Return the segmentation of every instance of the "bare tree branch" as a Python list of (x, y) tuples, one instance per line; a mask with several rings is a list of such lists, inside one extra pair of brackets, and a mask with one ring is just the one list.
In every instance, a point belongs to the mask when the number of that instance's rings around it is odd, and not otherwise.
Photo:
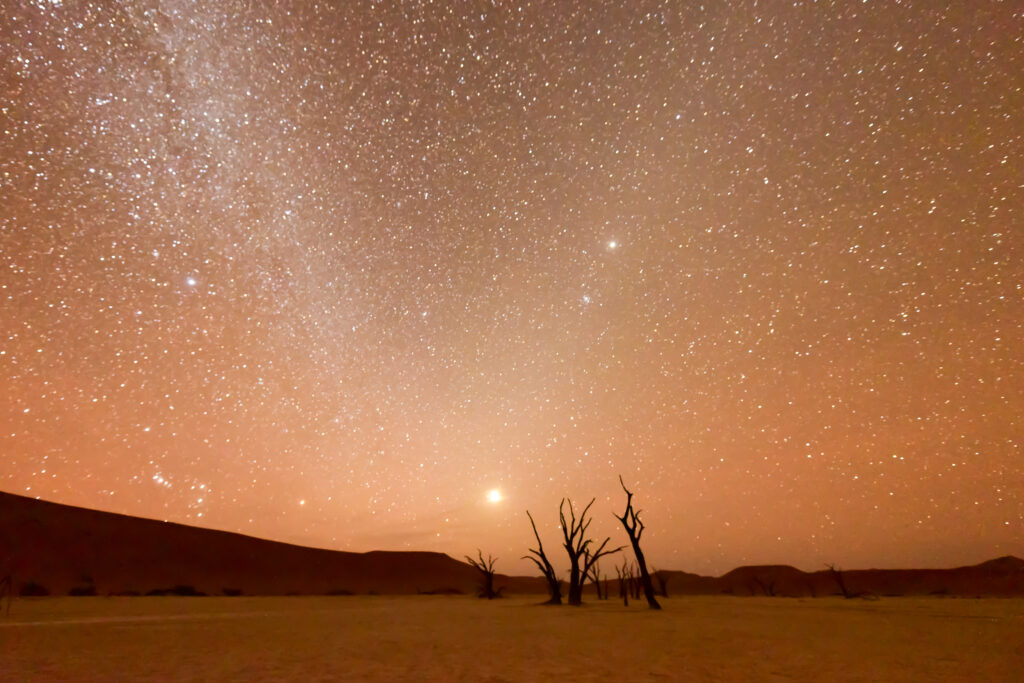
[[(583, 585), (593, 566), (602, 556), (613, 554), (620, 551), (622, 547), (606, 550), (610, 538), (606, 538), (594, 552), (590, 548), (593, 541), (586, 534), (592, 520), (587, 517), (590, 509), (596, 499), (593, 499), (584, 507), (578, 519), (571, 501), (563, 497), (559, 507), (559, 513), (563, 535), (563, 545), (570, 559), (569, 605), (582, 605), (582, 591)], [(564, 507), (568, 504), (569, 515), (567, 520)]]
[(492, 599), (500, 597), (502, 588), (494, 589), (494, 583), (495, 573), (494, 566), (497, 560), (489, 554), (487, 559), (485, 560), (480, 549), (478, 549), (478, 561), (469, 556), (465, 556), (466, 561), (481, 573), (481, 586), (478, 594), (480, 598)]
[(651, 609), (660, 609), (660, 605), (655, 596), (652, 580), (647, 568), (646, 562), (640, 546), (640, 539), (645, 528), (638, 511), (633, 508), (632, 501), (633, 494), (625, 485), (620, 474), (619, 480), (622, 487), (627, 496), (626, 507), (623, 515), (617, 517), (625, 529), (630, 539), (634, 552), (645, 596)]
[(548, 584), (550, 596), (548, 603), (559, 605), (562, 603), (561, 586), (556, 572), (545, 554), (542, 543), (533, 518), (527, 509), (527, 514), (529, 518), (538, 547), (537, 549), (529, 549), (529, 554), (522, 559), (528, 559), (535, 563), (544, 576)]

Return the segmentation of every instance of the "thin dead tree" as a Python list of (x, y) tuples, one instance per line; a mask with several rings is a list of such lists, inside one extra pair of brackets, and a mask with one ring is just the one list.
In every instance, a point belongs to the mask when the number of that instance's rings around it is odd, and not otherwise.
[[(586, 537), (587, 530), (592, 520), (586, 518), (595, 498), (584, 508), (578, 520), (570, 500), (563, 498), (559, 508), (560, 519), (563, 536), (563, 545), (570, 559), (570, 577), (568, 603), (572, 605), (581, 605), (583, 584), (595, 563), (603, 556), (619, 552), (624, 546), (606, 550), (610, 537), (606, 538), (594, 552), (590, 550), (592, 539)], [(567, 501), (569, 509), (569, 517), (567, 520), (564, 509)]]
[(628, 535), (634, 551), (645, 596), (651, 609), (661, 609), (660, 605), (655, 596), (652, 582), (640, 544), (640, 540), (645, 527), (640, 518), (640, 511), (633, 508), (632, 503), (633, 493), (629, 491), (620, 475), (620, 483), (627, 496), (626, 508), (623, 515), (617, 517), (624, 527)]
[(550, 598), (546, 604), (558, 605), (562, 604), (561, 584), (559, 580), (556, 572), (546, 555), (534, 521), (531, 515), (527, 509), (527, 514), (530, 520), (534, 535), (537, 542), (538, 549), (529, 549), (530, 555), (524, 556), (523, 559), (528, 559), (535, 563), (544, 576), (548, 584)]
[(878, 596), (870, 591), (854, 592), (848, 589), (841, 569), (837, 569), (834, 564), (827, 564), (826, 566), (829, 570), (831, 575), (837, 583), (845, 599), (861, 598), (867, 600), (878, 600)]
[(495, 573), (494, 566), (497, 560), (489, 554), (486, 560), (484, 558), (480, 549), (478, 549), (478, 559), (476, 560), (467, 555), (465, 558), (469, 564), (475, 568), (481, 575), (480, 580), (480, 587), (478, 594), (480, 598), (493, 599), (501, 597), (501, 593), (502, 587), (495, 590), (494, 585)]
[(754, 589), (755, 586), (760, 589), (763, 594), (768, 597), (773, 597), (776, 595), (775, 590), (775, 585), (778, 578), (770, 578), (768, 577), (764, 580), (758, 577), (754, 577), (752, 581), (751, 592), (753, 594), (757, 593)]
[(668, 597), (667, 588), (667, 584), (670, 578), (667, 572), (652, 568), (652, 577), (658, 582), (658, 587), (657, 594), (663, 597)]
[(620, 596), (623, 600), (624, 606), (628, 606), (633, 580), (632, 569), (628, 560), (624, 559), (621, 567), (616, 566), (616, 572), (619, 583), (619, 588)]
[(602, 584), (601, 586), (602, 576), (599, 564), (595, 562), (590, 572), (590, 578), (596, 592), (597, 598), (600, 600), (608, 598), (606, 589), (602, 593)]
[(829, 570), (830, 574), (838, 585), (845, 599), (851, 599), (856, 596), (850, 592), (847, 587), (841, 570), (836, 568), (835, 564), (827, 564), (826, 566)]

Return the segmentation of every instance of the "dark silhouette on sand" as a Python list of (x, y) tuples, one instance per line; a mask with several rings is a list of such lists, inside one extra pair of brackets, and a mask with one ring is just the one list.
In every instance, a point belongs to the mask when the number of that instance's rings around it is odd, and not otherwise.
[(657, 595), (664, 597), (669, 597), (667, 587), (670, 576), (666, 573), (656, 569), (653, 569), (651, 575), (658, 583)]
[[(608, 600), (607, 588), (602, 589), (602, 583), (603, 575), (600, 567), (599, 562), (594, 562), (590, 572), (590, 579), (595, 589), (596, 595), (599, 600)], [(605, 585), (607, 582), (605, 579)]]
[[(601, 557), (619, 552), (624, 546), (606, 550), (610, 537), (606, 538), (594, 551), (590, 550), (593, 539), (587, 538), (587, 530), (591, 522), (587, 517), (589, 510), (595, 501), (593, 498), (582, 511), (577, 520), (571, 500), (563, 499), (559, 507), (559, 514), (563, 538), (563, 545), (570, 559), (570, 574), (568, 598), (568, 605), (582, 605), (582, 595), (584, 583), (591, 572), (593, 566)], [(569, 516), (567, 520), (564, 509), (568, 502)]]
[(623, 602), (624, 606), (628, 606), (630, 597), (633, 592), (634, 577), (632, 566), (628, 560), (624, 559), (622, 565), (616, 567), (616, 572), (619, 584), (619, 595)]
[(528, 549), (530, 554), (522, 558), (533, 561), (542, 573), (548, 587), (549, 597), (547, 604), (562, 605), (562, 596), (561, 583), (555, 570), (545, 553), (541, 540), (531, 513), (526, 510), (537, 544), (537, 549)]
[(469, 556), (465, 556), (466, 561), (480, 573), (480, 587), (478, 593), (479, 598), (491, 599), (500, 598), (503, 588), (494, 589), (495, 579), (494, 565), (498, 559), (488, 555), (486, 561), (482, 554), (482, 550), (478, 549), (478, 558), (476, 560)]
[(647, 567), (645, 558), (640, 546), (640, 540), (645, 527), (640, 518), (640, 511), (633, 508), (632, 502), (633, 494), (625, 485), (623, 479), (619, 476), (620, 483), (627, 496), (626, 508), (622, 516), (616, 516), (622, 524), (630, 540), (635, 555), (641, 583), (649, 608), (657, 610), (662, 608), (656, 599), (651, 577)]

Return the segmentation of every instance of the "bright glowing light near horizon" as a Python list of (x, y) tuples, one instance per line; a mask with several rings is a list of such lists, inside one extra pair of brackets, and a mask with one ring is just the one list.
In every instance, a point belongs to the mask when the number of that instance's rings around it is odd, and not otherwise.
[(618, 242), (614, 240), (612, 240), (608, 242), (608, 247), (611, 251), (612, 250), (616, 249), (618, 246)]
[(496, 503), (500, 502), (503, 498), (502, 493), (497, 489), (493, 489), (487, 492), (487, 498), (488, 502), (492, 503)]

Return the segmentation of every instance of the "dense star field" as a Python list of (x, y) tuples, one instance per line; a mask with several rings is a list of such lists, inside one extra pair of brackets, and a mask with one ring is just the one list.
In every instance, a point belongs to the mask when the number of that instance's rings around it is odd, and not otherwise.
[(657, 567), (719, 573), (741, 563), (786, 562), (803, 568), (966, 564), (1024, 550), (1024, 238), (1024, 6), (1017, 2), (652, 2), (311, 2), (35, 0), (0, 7), (0, 489), (67, 503), (339, 549), (415, 549), (496, 554), (500, 571), (526, 572), (530, 508), (548, 545), (557, 547), (557, 502), (596, 499), (593, 532), (626, 542), (610, 513), (622, 511), (621, 473), (645, 515), (648, 559)]

